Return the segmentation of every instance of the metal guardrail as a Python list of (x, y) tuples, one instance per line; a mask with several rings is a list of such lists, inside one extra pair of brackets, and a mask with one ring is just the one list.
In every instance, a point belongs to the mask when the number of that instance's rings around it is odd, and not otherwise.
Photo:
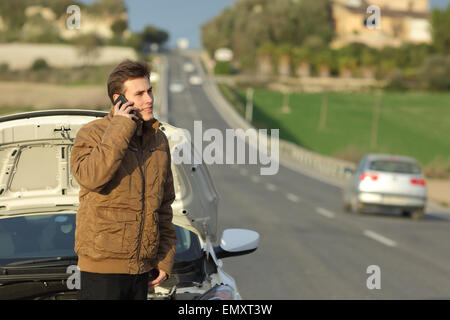
[[(279, 142), (280, 155), (286, 157), (295, 162), (324, 175), (339, 179), (348, 179), (352, 176), (345, 168), (356, 170), (356, 164), (350, 161), (346, 161), (323, 155), (301, 147), (291, 142), (280, 139)], [(214, 78), (204, 72), (200, 62), (194, 59), (200, 72), (204, 78), (204, 87), (207, 95), (214, 103), (218, 107), (217, 110), (229, 125), (235, 129), (240, 128), (246, 130), (250, 128), (256, 129), (245, 120), (227, 100), (223, 97), (218, 88)], [(200, 58), (206, 67), (208, 64), (203, 53)], [(268, 146), (270, 149), (270, 139), (268, 139)]]
[(164, 122), (168, 122), (168, 67), (167, 58), (161, 54), (159, 57), (159, 62), (155, 64), (156, 69), (159, 75), (159, 80), (155, 86), (157, 94), (155, 96), (155, 106), (154, 111), (155, 117), (159, 120)]

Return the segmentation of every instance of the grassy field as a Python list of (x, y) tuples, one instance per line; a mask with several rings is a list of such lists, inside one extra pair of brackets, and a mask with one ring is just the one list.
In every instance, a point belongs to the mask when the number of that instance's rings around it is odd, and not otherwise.
[[(366, 152), (382, 152), (407, 155), (414, 157), (427, 168), (428, 173), (434, 176), (450, 174), (450, 93), (404, 93), (382, 92), (379, 102), (378, 132), (375, 145), (372, 137), (374, 111), (377, 99), (376, 93), (345, 93), (329, 92), (326, 106), (326, 117), (325, 126), (320, 129), (321, 110), (324, 111), (324, 93), (303, 93), (295, 92), (290, 95), (288, 105), (291, 113), (284, 113), (282, 107), (285, 101), (282, 93), (256, 88), (254, 95), (253, 125), (259, 128), (280, 128), (280, 138), (288, 140), (314, 151), (346, 160), (356, 161)], [(247, 93), (243, 90), (228, 88), (221, 86), (222, 92), (237, 108), (242, 115)]]

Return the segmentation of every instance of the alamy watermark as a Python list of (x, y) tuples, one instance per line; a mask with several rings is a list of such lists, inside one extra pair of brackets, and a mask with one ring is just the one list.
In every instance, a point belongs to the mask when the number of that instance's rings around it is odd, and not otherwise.
[(371, 30), (375, 29), (380, 30), (381, 28), (381, 10), (379, 6), (375, 5), (371, 5), (367, 8), (366, 13), (371, 15), (366, 19), (366, 24), (367, 28)]
[(369, 267), (368, 265), (366, 272), (368, 274), (372, 274), (367, 278), (366, 282), (366, 285), (369, 290), (377, 289), (381, 289), (381, 270), (379, 266), (377, 265), (370, 265)]
[(76, 29), (80, 29), (81, 25), (81, 10), (79, 6), (77, 5), (71, 5), (67, 7), (66, 13), (70, 15), (66, 18), (66, 27), (70, 30)]
[[(220, 129), (212, 128), (203, 131), (202, 121), (194, 121), (193, 139), (188, 130), (182, 129), (171, 136), (177, 145), (172, 152), (172, 156), (174, 164), (199, 164), (204, 163), (209, 165), (214, 164), (261, 164), (260, 175), (274, 175), (278, 173), (279, 167), (279, 129), (270, 129), (270, 138), (267, 129), (258, 129), (250, 128), (245, 131), (242, 129), (225, 129), (225, 137)], [(203, 146), (204, 141), (208, 143), (204, 148)]]
[(66, 272), (66, 273), (70, 274), (67, 280), (66, 284), (68, 289), (71, 290), (77, 289), (78, 291), (81, 287), (81, 274), (80, 270), (77, 265), (71, 265), (67, 267)]

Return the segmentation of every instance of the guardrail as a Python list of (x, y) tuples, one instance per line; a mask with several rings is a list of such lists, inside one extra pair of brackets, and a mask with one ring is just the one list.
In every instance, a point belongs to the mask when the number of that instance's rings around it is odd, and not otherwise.
[(159, 75), (159, 80), (155, 86), (157, 94), (155, 96), (155, 101), (154, 105), (155, 105), (154, 111), (155, 117), (159, 120), (164, 122), (168, 122), (168, 65), (167, 58), (161, 54), (159, 57), (159, 62), (154, 64)]
[[(352, 175), (345, 168), (356, 170), (356, 164), (352, 162), (346, 161), (323, 155), (301, 147), (291, 142), (280, 139), (279, 142), (280, 156), (286, 157), (295, 162), (326, 176), (338, 179), (349, 179)], [(256, 129), (250, 124), (249, 124), (223, 96), (218, 88), (213, 76), (212, 77), (210, 69), (205, 73), (198, 57), (192, 54), (192, 56), (197, 65), (197, 68), (204, 78), (204, 88), (207, 95), (217, 108), (217, 110), (228, 124), (235, 129), (240, 128), (244, 130), (251, 128)], [(199, 57), (202, 59), (204, 66), (209, 66), (204, 53)], [(270, 139), (268, 139), (268, 146), (270, 149)]]

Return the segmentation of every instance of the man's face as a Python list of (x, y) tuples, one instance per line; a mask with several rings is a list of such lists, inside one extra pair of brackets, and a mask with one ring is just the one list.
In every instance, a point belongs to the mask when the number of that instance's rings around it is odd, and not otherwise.
[(134, 102), (135, 111), (139, 117), (146, 121), (153, 119), (153, 103), (154, 99), (152, 90), (152, 86), (150, 84), (149, 78), (143, 78), (129, 79), (124, 82), (124, 95), (128, 101)]

